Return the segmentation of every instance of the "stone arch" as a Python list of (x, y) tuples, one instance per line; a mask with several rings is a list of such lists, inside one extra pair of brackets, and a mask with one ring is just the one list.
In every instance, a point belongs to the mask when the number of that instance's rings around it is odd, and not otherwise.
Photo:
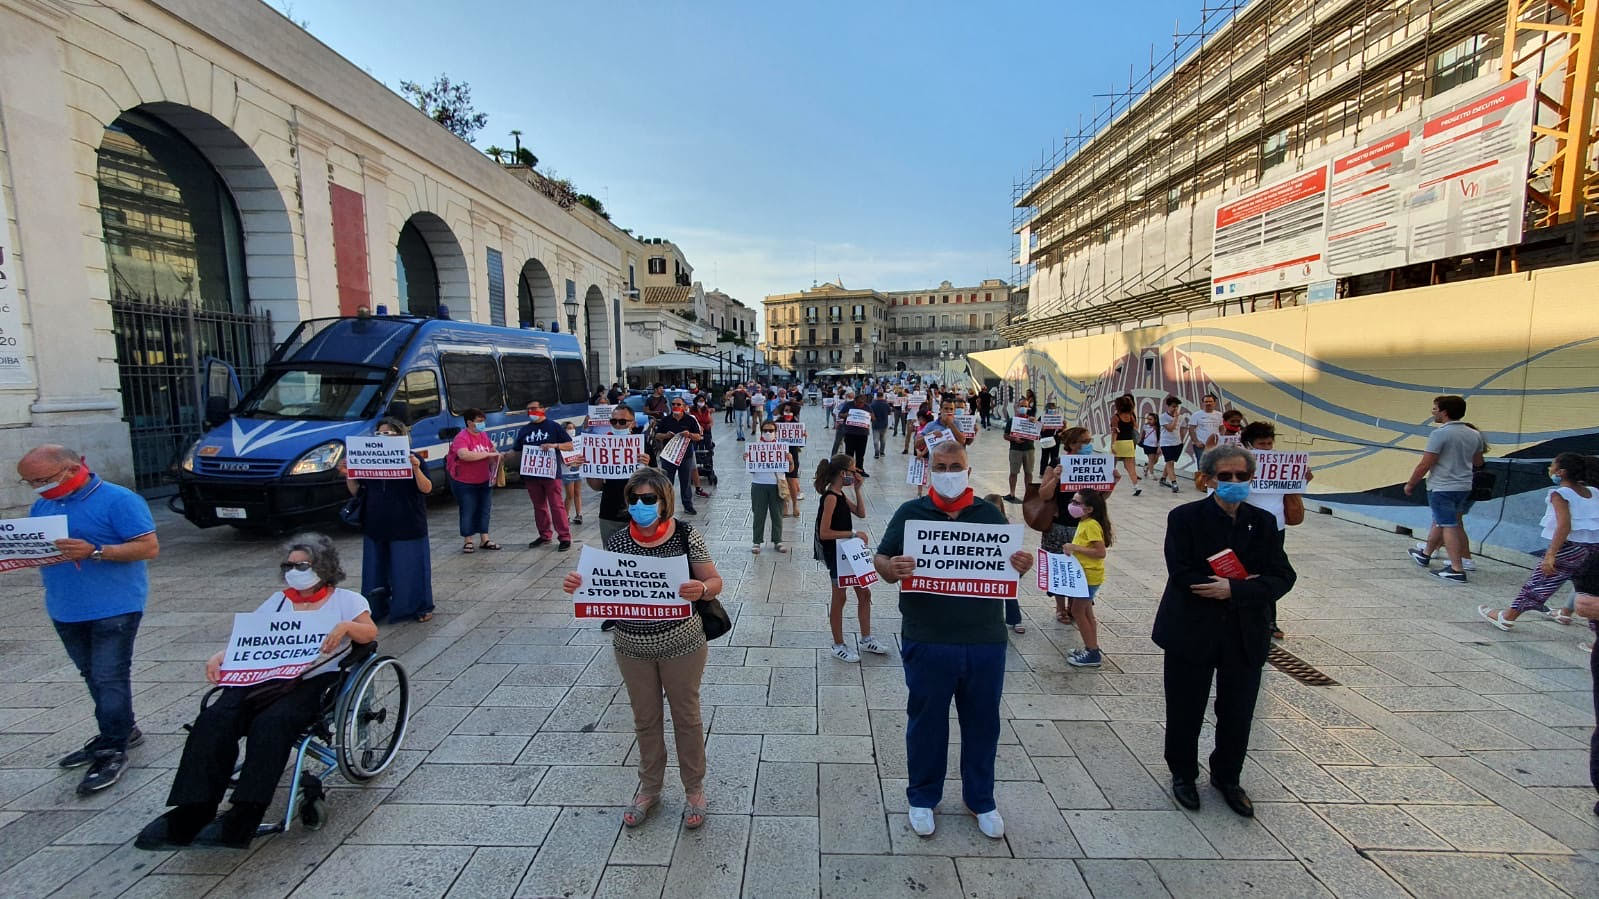
[(432, 212), (420, 211), (411, 215), (401, 228), (395, 244), (397, 288), (401, 311), (423, 316), (436, 316), (441, 305), (447, 308), (451, 318), (471, 321), (470, 276), (468, 262), (459, 241), (450, 227), (442, 218)]
[(548, 330), (552, 322), (558, 321), (560, 310), (553, 278), (546, 266), (536, 258), (529, 258), (523, 265), (518, 281), (517, 291), (518, 301), (518, 320), (521, 326)]
[(585, 331), (583, 341), (591, 390), (601, 384), (609, 384), (615, 377), (613, 361), (615, 355), (612, 319), (603, 290), (599, 286), (591, 284), (587, 289), (584, 300)]

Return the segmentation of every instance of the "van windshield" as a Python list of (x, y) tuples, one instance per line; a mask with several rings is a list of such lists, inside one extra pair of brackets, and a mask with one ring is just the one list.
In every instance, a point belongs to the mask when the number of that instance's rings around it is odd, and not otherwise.
[(383, 389), (386, 371), (350, 367), (306, 369), (274, 368), (269, 370), (241, 407), (239, 414), (245, 417), (348, 421), (368, 418)]

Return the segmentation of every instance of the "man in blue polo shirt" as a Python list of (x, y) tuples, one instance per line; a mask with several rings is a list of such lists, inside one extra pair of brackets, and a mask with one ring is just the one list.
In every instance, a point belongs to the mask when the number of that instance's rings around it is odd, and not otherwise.
[[(906, 732), (909, 820), (915, 834), (931, 837), (935, 826), (933, 811), (941, 799), (947, 766), (949, 705), (955, 700), (961, 735), (960, 767), (964, 802), (976, 817), (981, 831), (990, 838), (1003, 838), (1004, 826), (993, 795), (1007, 639), (1003, 602), (992, 599), (953, 597), (901, 590), (899, 604), (902, 620), (901, 653), (908, 691)], [(883, 582), (896, 583), (915, 572), (916, 559), (903, 553), (905, 521), (932, 521), (1003, 525), (1007, 517), (992, 504), (977, 499), (968, 484), (970, 472), (965, 445), (957, 440), (939, 444), (932, 452), (929, 495), (904, 503), (894, 514), (876, 550), (874, 565)], [(1032, 564), (1032, 554), (1020, 550), (1010, 556), (1011, 565), (1024, 576)]]
[(145, 501), (131, 491), (95, 476), (77, 453), (58, 445), (43, 445), (27, 453), (16, 466), (21, 480), (41, 496), (31, 507), (30, 516), (66, 515), (69, 537), (55, 543), (67, 561), (41, 568), (47, 611), (67, 653), (85, 681), (94, 703), (98, 734), (79, 749), (58, 760), (61, 768), (89, 767), (77, 790), (83, 796), (108, 788), (119, 780), (127, 764), (127, 749), (143, 741), (134, 721), (131, 685), (131, 663), (134, 641), (148, 596), (147, 561), (160, 552), (153, 519)]

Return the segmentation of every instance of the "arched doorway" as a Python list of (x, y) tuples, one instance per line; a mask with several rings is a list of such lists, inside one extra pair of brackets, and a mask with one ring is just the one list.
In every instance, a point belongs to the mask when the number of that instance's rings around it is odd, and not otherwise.
[(610, 320), (603, 291), (596, 285), (590, 285), (586, 291), (584, 303), (585, 325), (584, 345), (591, 391), (605, 382), (608, 367), (606, 363), (611, 358), (613, 342), (610, 326)]
[(538, 259), (528, 259), (523, 267), (518, 282), (518, 298), (519, 322), (522, 327), (530, 327), (547, 330), (558, 317), (558, 306), (552, 277), (546, 267)]
[(401, 312), (428, 317), (438, 316), (441, 305), (446, 308), (451, 318), (470, 321), (472, 314), (467, 262), (459, 242), (450, 228), (441, 218), (431, 212), (419, 212), (412, 215), (401, 228), (396, 243), (396, 260), (397, 294)]
[[(273, 341), (270, 316), (252, 305), (252, 276), (269, 269), (261, 255), (246, 252), (246, 234), (288, 232), (289, 224), (282, 200), (265, 167), (243, 141), (209, 115), (173, 104), (153, 104), (126, 111), (105, 128), (97, 154), (97, 182), (124, 416), (129, 428), (136, 487), (147, 494), (168, 491), (173, 463), (203, 429), (200, 381), (203, 360), (211, 356), (230, 363), (248, 386), (270, 353)], [(239, 208), (247, 203), (254, 225), (247, 230)], [(275, 301), (275, 284), (262, 289)]]

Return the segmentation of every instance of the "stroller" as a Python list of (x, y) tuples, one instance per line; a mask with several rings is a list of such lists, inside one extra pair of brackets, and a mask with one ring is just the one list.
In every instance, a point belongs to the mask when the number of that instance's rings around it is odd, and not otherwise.
[(719, 482), (714, 469), (714, 460), (715, 448), (714, 439), (708, 435), (694, 446), (695, 460), (701, 482), (715, 488)]

